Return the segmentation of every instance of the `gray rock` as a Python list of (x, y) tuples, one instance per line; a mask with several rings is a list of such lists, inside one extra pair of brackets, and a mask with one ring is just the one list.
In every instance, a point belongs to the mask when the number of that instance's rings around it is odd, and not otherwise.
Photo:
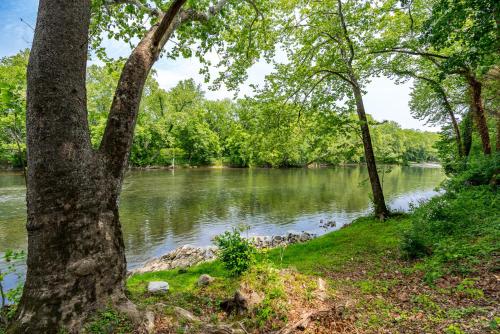
[[(189, 245), (184, 245), (158, 258), (153, 259), (145, 263), (142, 267), (132, 270), (130, 274), (150, 272), (165, 270), (178, 269), (184, 269), (200, 263), (214, 260), (217, 255), (217, 247), (213, 246), (207, 247), (196, 247)], [(282, 247), (295, 243), (304, 242), (314, 239), (317, 235), (306, 232), (301, 232), (291, 231), (284, 235), (270, 236), (254, 236), (248, 240), (256, 247), (260, 249)]]
[(155, 333), (155, 317), (154, 313), (150, 311), (146, 311), (145, 313), (144, 322), (144, 326), (148, 334), (152, 334)]
[(207, 274), (202, 274), (199, 278), (197, 282), (197, 285), (200, 286), (207, 286), (215, 280), (214, 278)]
[(178, 317), (192, 323), (197, 323), (201, 322), (200, 319), (190, 312), (189, 311), (177, 306), (175, 308), (174, 306), (174, 311)]
[(332, 228), (336, 227), (336, 222), (333, 220), (324, 221), (322, 218), (320, 221), (320, 227), (326, 229)]
[(148, 292), (153, 293), (164, 293), (168, 292), (169, 288), (169, 284), (167, 282), (161, 281), (153, 281), (148, 283)]

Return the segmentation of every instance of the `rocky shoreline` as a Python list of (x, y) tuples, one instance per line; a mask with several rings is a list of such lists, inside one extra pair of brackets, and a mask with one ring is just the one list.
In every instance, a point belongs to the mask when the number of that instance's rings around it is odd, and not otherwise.
[[(149, 260), (141, 267), (131, 270), (128, 274), (133, 274), (150, 272), (186, 268), (204, 262), (212, 261), (216, 258), (218, 248), (215, 246), (199, 247), (188, 245), (184, 245), (160, 257)], [(317, 238), (316, 234), (305, 232), (289, 232), (285, 235), (267, 236), (254, 236), (249, 238), (250, 242), (255, 245), (256, 248), (260, 249), (281, 247), (285, 247), (292, 244), (305, 242)]]

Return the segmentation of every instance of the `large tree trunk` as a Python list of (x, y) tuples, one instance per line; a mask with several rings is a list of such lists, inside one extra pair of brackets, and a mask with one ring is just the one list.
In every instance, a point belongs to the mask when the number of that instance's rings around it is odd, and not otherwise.
[(104, 166), (104, 158), (92, 151), (87, 122), (85, 77), (86, 73), (88, 28), (90, 20), (90, 0), (74, 1), (52, 0), (41, 0), (33, 44), (28, 68), (27, 115), (28, 178), (27, 193), (28, 266), (23, 295), (19, 305), (16, 322), (11, 326), (11, 331), (22, 333), (57, 333), (62, 325), (69, 329), (78, 328), (88, 312), (107, 303), (112, 299), (124, 299), (123, 290), (126, 264), (117, 206), (118, 189), (110, 187), (109, 176)]
[(373, 149), (372, 142), (365, 110), (361, 91), (357, 83), (352, 79), (353, 83), (352, 86), (357, 108), (357, 113), (359, 118), (366, 162), (371, 186), (372, 190), (375, 213), (380, 219), (385, 219), (389, 213), (389, 212), (386, 206), (383, 192), (378, 173)]
[(173, 21), (185, 0), (175, 0), (169, 9), (150, 30), (132, 53), (123, 70), (113, 103), (100, 151), (92, 151), (88, 127), (85, 84), (91, 0), (41, 0), (28, 69), (27, 108), (27, 141), (28, 163), (27, 206), (28, 253), (26, 282), (15, 320), (8, 330), (14, 333), (58, 333), (62, 328), (77, 333), (87, 316), (93, 311), (110, 303), (130, 309), (130, 304), (124, 296), (124, 283), (126, 272), (126, 262), (117, 204), (124, 172), (126, 167), (143, 86), (149, 72), (161, 49), (173, 30)]
[(469, 85), (470, 90), (471, 106), (472, 111), (473, 111), (476, 124), (481, 140), (484, 154), (487, 155), (491, 154), (491, 147), (489, 133), (481, 95), (482, 91), (482, 87), (481, 83), (477, 80), (473, 74), (467, 73), (467, 78)]

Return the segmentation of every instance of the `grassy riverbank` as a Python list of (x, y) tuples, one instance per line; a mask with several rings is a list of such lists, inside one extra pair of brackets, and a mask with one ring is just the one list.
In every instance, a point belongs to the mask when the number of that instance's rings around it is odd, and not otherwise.
[[(500, 197), (498, 193), (498, 171), (495, 163), (488, 165), (479, 165), (448, 181), (445, 193), (418, 207), (409, 214), (394, 216), (383, 222), (371, 217), (361, 218), (341, 230), (332, 232), (306, 243), (296, 244), (259, 253), (253, 266), (240, 277), (232, 277), (219, 261), (201, 264), (184, 270), (172, 270), (134, 275), (127, 280), (128, 296), (138, 307), (154, 315), (154, 333), (261, 333), (276, 332), (280, 334), (300, 332), (311, 333), (500, 333), (499, 285)], [(90, 333), (145, 333), (144, 325), (139, 326), (110, 308), (97, 314), (89, 322), (85, 329)], [(238, 290), (248, 297), (248, 310), (228, 315), (221, 307)], [(163, 295), (154, 295), (146, 292), (149, 281), (168, 281), (171, 290)], [(197, 280), (204, 273), (216, 279), (207, 286), (197, 286)]]
[[(424, 332), (429, 333), (499, 333), (499, 310), (498, 255), (500, 214), (500, 201), (494, 185), (483, 185), (454, 190), (450, 188), (446, 194), (430, 201), (408, 215), (397, 216), (383, 222), (370, 218), (362, 218), (347, 227), (303, 244), (292, 245), (282, 249), (274, 249), (258, 256), (257, 262), (250, 271), (238, 278), (230, 277), (219, 261), (207, 263), (182, 271), (176, 270), (135, 275), (127, 281), (131, 299), (143, 308), (153, 308), (156, 314), (156, 325), (162, 333), (195, 333), (203, 330), (203, 323), (237, 323), (248, 332), (262, 332), (279, 329), (297, 323), (303, 315), (311, 315), (305, 330), (310, 333), (352, 333), (367, 332), (406, 333)], [(255, 297), (249, 310), (243, 314), (227, 316), (219, 307), (221, 301), (232, 296), (237, 289), (247, 291)], [(170, 283), (171, 291), (165, 296), (154, 296), (146, 293), (147, 282), (161, 279)], [(209, 274), (217, 279), (207, 287), (197, 287), (196, 282), (200, 274)], [(175, 306), (189, 310), (197, 319), (184, 319), (174, 312)]]

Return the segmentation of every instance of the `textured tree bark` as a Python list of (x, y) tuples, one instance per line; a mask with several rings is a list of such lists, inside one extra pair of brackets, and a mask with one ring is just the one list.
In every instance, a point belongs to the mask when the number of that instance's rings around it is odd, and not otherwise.
[(97, 307), (104, 305), (111, 299), (124, 299), (123, 289), (126, 265), (116, 199), (118, 195), (117, 191), (109, 187), (109, 173), (105, 170), (102, 156), (92, 152), (87, 122), (85, 77), (86, 73), (88, 28), (90, 20), (90, 0), (77, 1), (41, 0), (28, 71), (27, 110), (28, 183), (27, 188), (28, 269), (23, 295), (18, 308), (17, 318), (8, 331), (22, 333), (56, 333), (62, 325), (70, 329), (78, 328), (86, 314)]
[(126, 262), (118, 209), (118, 202), (124, 171), (126, 167), (144, 83), (159, 51), (171, 34), (173, 21), (185, 0), (175, 0), (157, 25), (153, 26), (136, 48), (125, 65), (116, 92), (101, 149), (95, 152), (91, 147), (88, 127), (85, 84), (91, 0), (40, 0), (34, 39), (28, 69), (27, 106), (27, 140), (28, 162), (27, 203), (28, 258), (26, 282), (15, 320), (8, 329), (8, 333), (59, 333), (61, 329), (78, 332), (87, 316), (92, 312), (110, 303), (131, 309), (124, 293), (124, 282), (126, 274)]
[(491, 154), (491, 147), (489, 133), (481, 95), (482, 89), (482, 85), (471, 73), (467, 73), (467, 79), (469, 84), (471, 99), (471, 108), (473, 112), (476, 125), (478, 131), (481, 139), (484, 154), (487, 155)]
[(384, 219), (388, 216), (389, 212), (386, 206), (382, 187), (380, 181), (377, 169), (368, 122), (366, 115), (361, 91), (353, 77), (352, 79), (353, 83), (352, 86), (355, 99), (362, 137), (365, 156), (370, 182), (372, 190), (375, 213), (375, 215), (381, 219)]

